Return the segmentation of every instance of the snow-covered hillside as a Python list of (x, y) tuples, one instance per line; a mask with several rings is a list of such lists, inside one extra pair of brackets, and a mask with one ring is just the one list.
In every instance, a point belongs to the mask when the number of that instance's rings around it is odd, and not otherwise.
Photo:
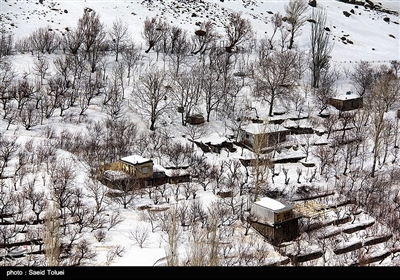
[[(25, 36), (41, 26), (47, 26), (62, 33), (68, 28), (75, 27), (78, 19), (82, 14), (85, 7), (93, 8), (100, 15), (102, 22), (109, 26), (116, 18), (120, 18), (129, 24), (130, 31), (135, 40), (142, 41), (141, 34), (144, 18), (157, 16), (175, 25), (179, 25), (191, 32), (196, 31), (196, 23), (209, 19), (217, 25), (221, 31), (227, 15), (231, 11), (243, 11), (243, 16), (251, 20), (253, 27), (259, 37), (272, 32), (271, 15), (278, 12), (284, 15), (284, 5), (288, 1), (255, 1), (251, 0), (227, 1), (212, 0), (208, 1), (113, 1), (94, 0), (70, 1), (55, 1), (3, 0), (0, 7), (2, 20), (5, 28), (14, 32), (16, 39)], [(328, 14), (327, 24), (332, 33), (332, 39), (335, 43), (335, 48), (332, 55), (334, 61), (345, 62), (364, 60), (373, 61), (386, 61), (399, 59), (399, 41), (400, 35), (398, 14), (389, 14), (355, 5), (348, 4), (335, 0), (325, 0), (317, 1), (319, 5), (325, 8)], [(303, 26), (299, 43), (301, 47), (307, 48), (309, 44), (309, 38), (310, 24)], [(398, 13), (400, 4), (395, 0), (390, 1), (380, 1), (382, 7)], [(340, 38), (345, 36), (354, 44), (344, 44)], [(347, 18), (342, 12), (351, 10), (355, 12)], [(390, 17), (390, 22), (383, 21), (384, 17)]]
[[(379, 188), (379, 181), (365, 175), (372, 165), (372, 137), (364, 130), (365, 143), (356, 152), (354, 146), (331, 146), (333, 138), (362, 127), (340, 118), (337, 110), (330, 106), (320, 115), (309, 85), (309, 73), (295, 87), (301, 96), (297, 102), (290, 99), (275, 104), (274, 116), (268, 116), (266, 101), (253, 96), (254, 84), (250, 76), (234, 82), (237, 91), (238, 110), (247, 108), (246, 117), (283, 124), (285, 130), (295, 128), (284, 144), (274, 148), (269, 158), (271, 166), (254, 168), (248, 166), (259, 154), (236, 142), (235, 120), (223, 119), (216, 109), (211, 112), (209, 121), (199, 126), (182, 123), (175, 104), (164, 111), (156, 126), (155, 133), (149, 130), (149, 122), (137, 95), (142, 75), (171, 67), (169, 57), (152, 50), (145, 54), (146, 42), (142, 35), (145, 20), (154, 17), (188, 31), (188, 36), (193, 36), (201, 23), (208, 20), (215, 24), (216, 32), (223, 34), (230, 13), (236, 11), (251, 22), (255, 43), (274, 34), (272, 16), (284, 13), (289, 0), (274, 1), (238, 0), (204, 0), (194, 1), (172, 0), (127, 1), (81, 0), (0, 0), (0, 23), (4, 34), (13, 34), (14, 42), (20, 43), (39, 28), (45, 27), (63, 36), (76, 27), (86, 8), (96, 11), (107, 31), (118, 18), (128, 25), (128, 34), (137, 45), (142, 56), (131, 78), (124, 71), (120, 78), (125, 96), (120, 100), (121, 108), (107, 107), (107, 92), (112, 90), (111, 80), (117, 81), (118, 71), (115, 55), (110, 51), (100, 62), (102, 71), (85, 72), (81, 79), (101, 79), (105, 85), (95, 94), (77, 98), (73, 106), (58, 105), (45, 117), (28, 127), (29, 116), (13, 115), (17, 120), (10, 118), (8, 97), (2, 98), (0, 129), (2, 147), (15, 147), (9, 159), (2, 159), (0, 209), (0, 240), (7, 240), (0, 249), (0, 263), (8, 266), (45, 265), (41, 235), (51, 209), (32, 195), (26, 206), (30, 214), (18, 216), (17, 197), (26, 197), (28, 191), (49, 200), (57, 184), (78, 190), (58, 198), (74, 197), (65, 211), (74, 213), (73, 220), (61, 221), (68, 225), (60, 235), (70, 246), (74, 256), (82, 256), (82, 264), (75, 259), (64, 262), (89, 266), (143, 266), (166, 265), (168, 252), (176, 248), (175, 265), (194, 265), (189, 258), (210, 253), (201, 242), (212, 240), (219, 244), (223, 260), (217, 265), (230, 266), (294, 265), (313, 266), (347, 266), (354, 265), (399, 266), (399, 232), (393, 232), (396, 211), (391, 224), (376, 216), (373, 202), (385, 200), (400, 203), (395, 185), (400, 174), (397, 153), (397, 110), (400, 99), (385, 113), (385, 119), (392, 120), (391, 134), (380, 134), (395, 143), (380, 142), (379, 176), (391, 184), (378, 196), (374, 191)], [(366, 61), (378, 69), (381, 64), (390, 67), (392, 61), (400, 61), (400, 4), (397, 0), (376, 2), (375, 8), (333, 0), (317, 0), (317, 9), (324, 9), (327, 15), (326, 30), (333, 45), (330, 64), (341, 73), (335, 81), (334, 92), (342, 94), (355, 89), (348, 75), (360, 61)], [(165, 172), (173, 177), (188, 170), (197, 176), (195, 182), (177, 184), (167, 183), (157, 187), (156, 191), (140, 191), (129, 196), (111, 194), (103, 181), (97, 180), (92, 162), (112, 164), (111, 153), (121, 153), (139, 154), (154, 161), (154, 171)], [(246, 222), (250, 191), (257, 184), (266, 184), (270, 195), (291, 202), (304, 217), (300, 224), (302, 236), (277, 247), (268, 242)], [(59, 57), (65, 57), (65, 50), (57, 49), (50, 54), (40, 54), (14, 51), (8, 56), (15, 71), (15, 81), (30, 80), (35, 95), (54, 93), (49, 82), (58, 70), (54, 62)], [(301, 28), (295, 40), (296, 48), (307, 53), (311, 47), (310, 36), (312, 23), (307, 21)], [(238, 55), (230, 74), (242, 71), (241, 67), (257, 56), (256, 51)], [(190, 70), (188, 76), (195, 76), (197, 57), (191, 54), (185, 66)], [(31, 221), (14, 236), (11, 221)], [(324, 157), (325, 146), (333, 149), (337, 165), (328, 163), (332, 158)], [(25, 106), (23, 97), (12, 97), (14, 109)], [(41, 80), (38, 66), (41, 61), (50, 62)], [(207, 218), (214, 215), (224, 217), (217, 227)], [(118, 117), (107, 123), (114, 109), (120, 109)], [(372, 200), (370, 209), (364, 209), (361, 201)], [(313, 9), (310, 5), (306, 15), (311, 19)], [(165, 87), (178, 87), (172, 79)], [(113, 143), (123, 143), (127, 146), (112, 148)], [(348, 193), (357, 189), (362, 194), (353, 196)], [(196, 109), (205, 116), (203, 104)], [(167, 214), (169, 208), (174, 210), (175, 218)], [(176, 229), (175, 240), (169, 233)], [(174, 151), (173, 143), (182, 144)], [(7, 242), (21, 245), (7, 247)], [(164, 100), (170, 100), (172, 95), (167, 94)], [(220, 46), (224, 46), (225, 39), (221, 38)], [(34, 90), (40, 84), (44, 90)], [(330, 114), (338, 118), (325, 119)], [(364, 183), (370, 189), (361, 189)], [(38, 109), (38, 102), (31, 107)]]

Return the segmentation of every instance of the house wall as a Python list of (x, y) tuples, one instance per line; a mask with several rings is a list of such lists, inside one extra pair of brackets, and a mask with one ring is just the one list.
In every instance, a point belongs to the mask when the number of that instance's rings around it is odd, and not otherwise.
[(330, 104), (339, 110), (343, 111), (347, 111), (363, 108), (363, 98), (361, 97), (357, 97), (359, 98), (343, 99), (339, 99), (331, 98), (330, 100)]
[(289, 210), (281, 212), (275, 212), (272, 210), (254, 203), (251, 208), (251, 214), (257, 218), (254, 219), (260, 222), (261, 222), (273, 224), (276, 223), (280, 223), (294, 218), (294, 213), (293, 209), (289, 209)]
[(251, 226), (258, 232), (268, 240), (272, 242), (273, 241), (275, 236), (274, 235), (275, 231), (273, 226), (263, 224), (256, 222), (250, 222)]
[(284, 131), (268, 133), (254, 134), (242, 130), (239, 135), (239, 141), (243, 144), (254, 150), (270, 147), (278, 143), (286, 141), (286, 136), (291, 132), (287, 131)]
[(285, 221), (294, 217), (294, 214), (293, 210), (289, 210), (287, 211), (278, 213), (274, 213), (274, 222), (281, 222)]
[(294, 239), (298, 236), (299, 232), (298, 219), (293, 219), (288, 221), (274, 225), (265, 224), (259, 223), (261, 222), (250, 221), (251, 226), (258, 232), (268, 240), (274, 244), (278, 244), (282, 242), (289, 241)]
[(252, 148), (255, 150), (262, 149), (267, 147), (270, 146), (270, 136), (267, 134), (255, 134), (254, 136), (253, 134), (254, 141), (253, 139), (253, 144)]
[(239, 141), (240, 142), (245, 145), (251, 148), (253, 147), (254, 143), (254, 135), (250, 133), (240, 129), (238, 137)]
[(279, 131), (281, 132), (269, 133), (268, 136), (268, 146), (272, 146), (282, 142), (286, 141), (286, 135), (289, 133), (285, 131)]
[(274, 231), (274, 240), (272, 240), (276, 243), (293, 240), (294, 239), (298, 236), (299, 228), (298, 223), (298, 219), (292, 219), (276, 225)]
[(269, 209), (264, 207), (257, 204), (253, 204), (251, 208), (251, 214), (256, 217), (255, 220), (265, 223), (268, 223), (273, 224), (274, 222), (275, 217), (275, 213)]
[(147, 163), (133, 165), (123, 162), (121, 162), (122, 166), (122, 170), (127, 173), (133, 175), (137, 178), (148, 178), (153, 176), (153, 163), (152, 161), (150, 162), (145, 162)]
[(122, 169), (122, 163), (120, 162), (116, 162), (112, 163), (99, 165), (101, 166), (99, 168), (101, 172), (104, 172), (106, 170), (121, 171)]

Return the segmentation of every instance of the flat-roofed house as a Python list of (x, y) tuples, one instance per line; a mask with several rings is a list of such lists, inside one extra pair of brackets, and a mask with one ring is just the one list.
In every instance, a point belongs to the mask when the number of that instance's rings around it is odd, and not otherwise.
[(329, 103), (337, 109), (341, 111), (348, 111), (363, 108), (363, 97), (356, 94), (354, 94), (350, 91), (348, 91), (344, 94), (338, 95), (334, 97), (330, 98)]
[(240, 127), (238, 137), (239, 142), (243, 144), (251, 149), (255, 150), (264, 148), (271, 147), (279, 143), (286, 141), (286, 136), (290, 134), (290, 130), (281, 125), (277, 124), (257, 123), (250, 123), (250, 124)]
[(292, 240), (298, 236), (299, 232), (298, 220), (302, 217), (298, 213), (294, 211), (294, 206), (268, 197), (264, 197), (252, 203), (250, 212), (249, 221), (253, 228), (259, 232), (262, 235), (275, 244), (279, 244), (280, 242)]
[(125, 157), (124, 157), (120, 159), (121, 165), (121, 169), (128, 174), (132, 175), (136, 178), (142, 179), (147, 178), (151, 178), (153, 175), (153, 162), (151, 159), (145, 158), (139, 155), (133, 155)]

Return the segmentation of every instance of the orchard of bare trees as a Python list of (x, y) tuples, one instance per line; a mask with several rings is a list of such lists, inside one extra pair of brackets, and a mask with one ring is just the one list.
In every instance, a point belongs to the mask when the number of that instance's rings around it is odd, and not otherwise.
[[(395, 244), (400, 241), (400, 215), (398, 151), (399, 122), (397, 112), (400, 102), (400, 69), (398, 61), (378, 66), (363, 60), (346, 69), (336, 69), (331, 60), (332, 43), (326, 30), (327, 20), (325, 10), (312, 8), (303, 0), (290, 0), (282, 13), (270, 14), (269, 23), (275, 31), (258, 37), (249, 20), (241, 13), (231, 12), (224, 27), (219, 30), (211, 20), (201, 21), (193, 32), (159, 18), (145, 18), (141, 34), (132, 34), (123, 18), (116, 18), (108, 27), (94, 9), (86, 8), (77, 20), (76, 27), (58, 33), (46, 25), (18, 40), (10, 31), (1, 30), (0, 43), (0, 264), (14, 266), (79, 266), (92, 265), (98, 256), (91, 243), (105, 241), (111, 231), (124, 221), (121, 211), (137, 208), (137, 202), (147, 198), (153, 206), (166, 206), (157, 211), (150, 207), (140, 211), (140, 224), (132, 229), (128, 236), (137, 246), (144, 247), (151, 233), (159, 233), (166, 247), (167, 265), (196, 266), (265, 266), (271, 253), (269, 245), (247, 236), (250, 226), (247, 220), (251, 203), (263, 196), (290, 201), (300, 193), (299, 188), (317, 189), (321, 185), (349, 198), (354, 204), (368, 212), (392, 231)], [(237, 133), (244, 124), (263, 119), (265, 124), (282, 110), (307, 120), (315, 127), (322, 128), (322, 133), (298, 136), (296, 149), (306, 153), (305, 161), (314, 159), (315, 169), (303, 167), (291, 172), (284, 167), (279, 169), (273, 160), (285, 149), (283, 141), (269, 146), (270, 150), (249, 150), (238, 142)], [(132, 154), (150, 158), (175, 170), (184, 167), (190, 175), (190, 181), (140, 188), (134, 176), (111, 188), (102, 183), (102, 166), (114, 163)], [(251, 163), (246, 165), (227, 148), (218, 153), (206, 152), (193, 143), (212, 132), (214, 124), (220, 125), (239, 153), (250, 158)], [(338, 93), (337, 81), (346, 76), (358, 95), (364, 97), (364, 107), (347, 112), (333, 110), (328, 100)], [(309, 49), (301, 49), (297, 41), (305, 24), (310, 25)], [(109, 248), (107, 264), (124, 254), (125, 248)], [(203, 192), (211, 192), (217, 198), (205, 207), (198, 198)], [(188, 124), (189, 116), (202, 114), (206, 123), (198, 125)], [(24, 69), (12, 59), (17, 54), (32, 62)], [(176, 252), (182, 241), (189, 245), (184, 258)], [(311, 9), (314, 22), (307, 22), (304, 14)], [(317, 146), (315, 137), (323, 137), (324, 143)], [(282, 189), (274, 182), (284, 178)]]

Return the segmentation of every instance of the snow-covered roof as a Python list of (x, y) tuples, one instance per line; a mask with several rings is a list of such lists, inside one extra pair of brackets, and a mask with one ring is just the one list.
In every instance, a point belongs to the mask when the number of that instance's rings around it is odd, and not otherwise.
[(296, 121), (288, 119), (287, 119), (282, 123), (282, 127), (283, 125), (284, 127), (289, 129), (290, 128), (294, 128), (298, 127), (298, 123)]
[(254, 203), (264, 207), (268, 208), (272, 210), (278, 210), (282, 209), (286, 207), (286, 205), (278, 201), (268, 197), (264, 197), (259, 200), (255, 202)]
[(170, 177), (177, 176), (181, 176), (189, 174), (189, 171), (184, 168), (172, 169), (165, 168), (164, 166), (157, 164), (156, 163), (153, 167), (154, 172), (164, 172), (165, 174), (166, 175)]
[(288, 131), (288, 129), (281, 125), (277, 124), (254, 123), (253, 123), (252, 123), (242, 126), (242, 130), (254, 134), (261, 134), (266, 133), (277, 132)]
[(129, 156), (121, 158), (122, 159), (120, 160), (133, 165), (140, 164), (148, 162), (152, 161), (150, 160), (152, 159), (141, 157), (143, 156), (137, 155), (132, 155), (130, 156)]
[(215, 145), (222, 144), (222, 143), (227, 141), (229, 139), (226, 137), (220, 136), (216, 133), (215, 133), (205, 137), (203, 137), (195, 140), (198, 142), (205, 143), (210, 143), (211, 145)]
[(343, 94), (340, 94), (334, 97), (333, 98), (337, 100), (344, 100), (351, 99), (355, 99), (361, 97), (357, 94), (353, 93), (350, 91), (347, 92)]

